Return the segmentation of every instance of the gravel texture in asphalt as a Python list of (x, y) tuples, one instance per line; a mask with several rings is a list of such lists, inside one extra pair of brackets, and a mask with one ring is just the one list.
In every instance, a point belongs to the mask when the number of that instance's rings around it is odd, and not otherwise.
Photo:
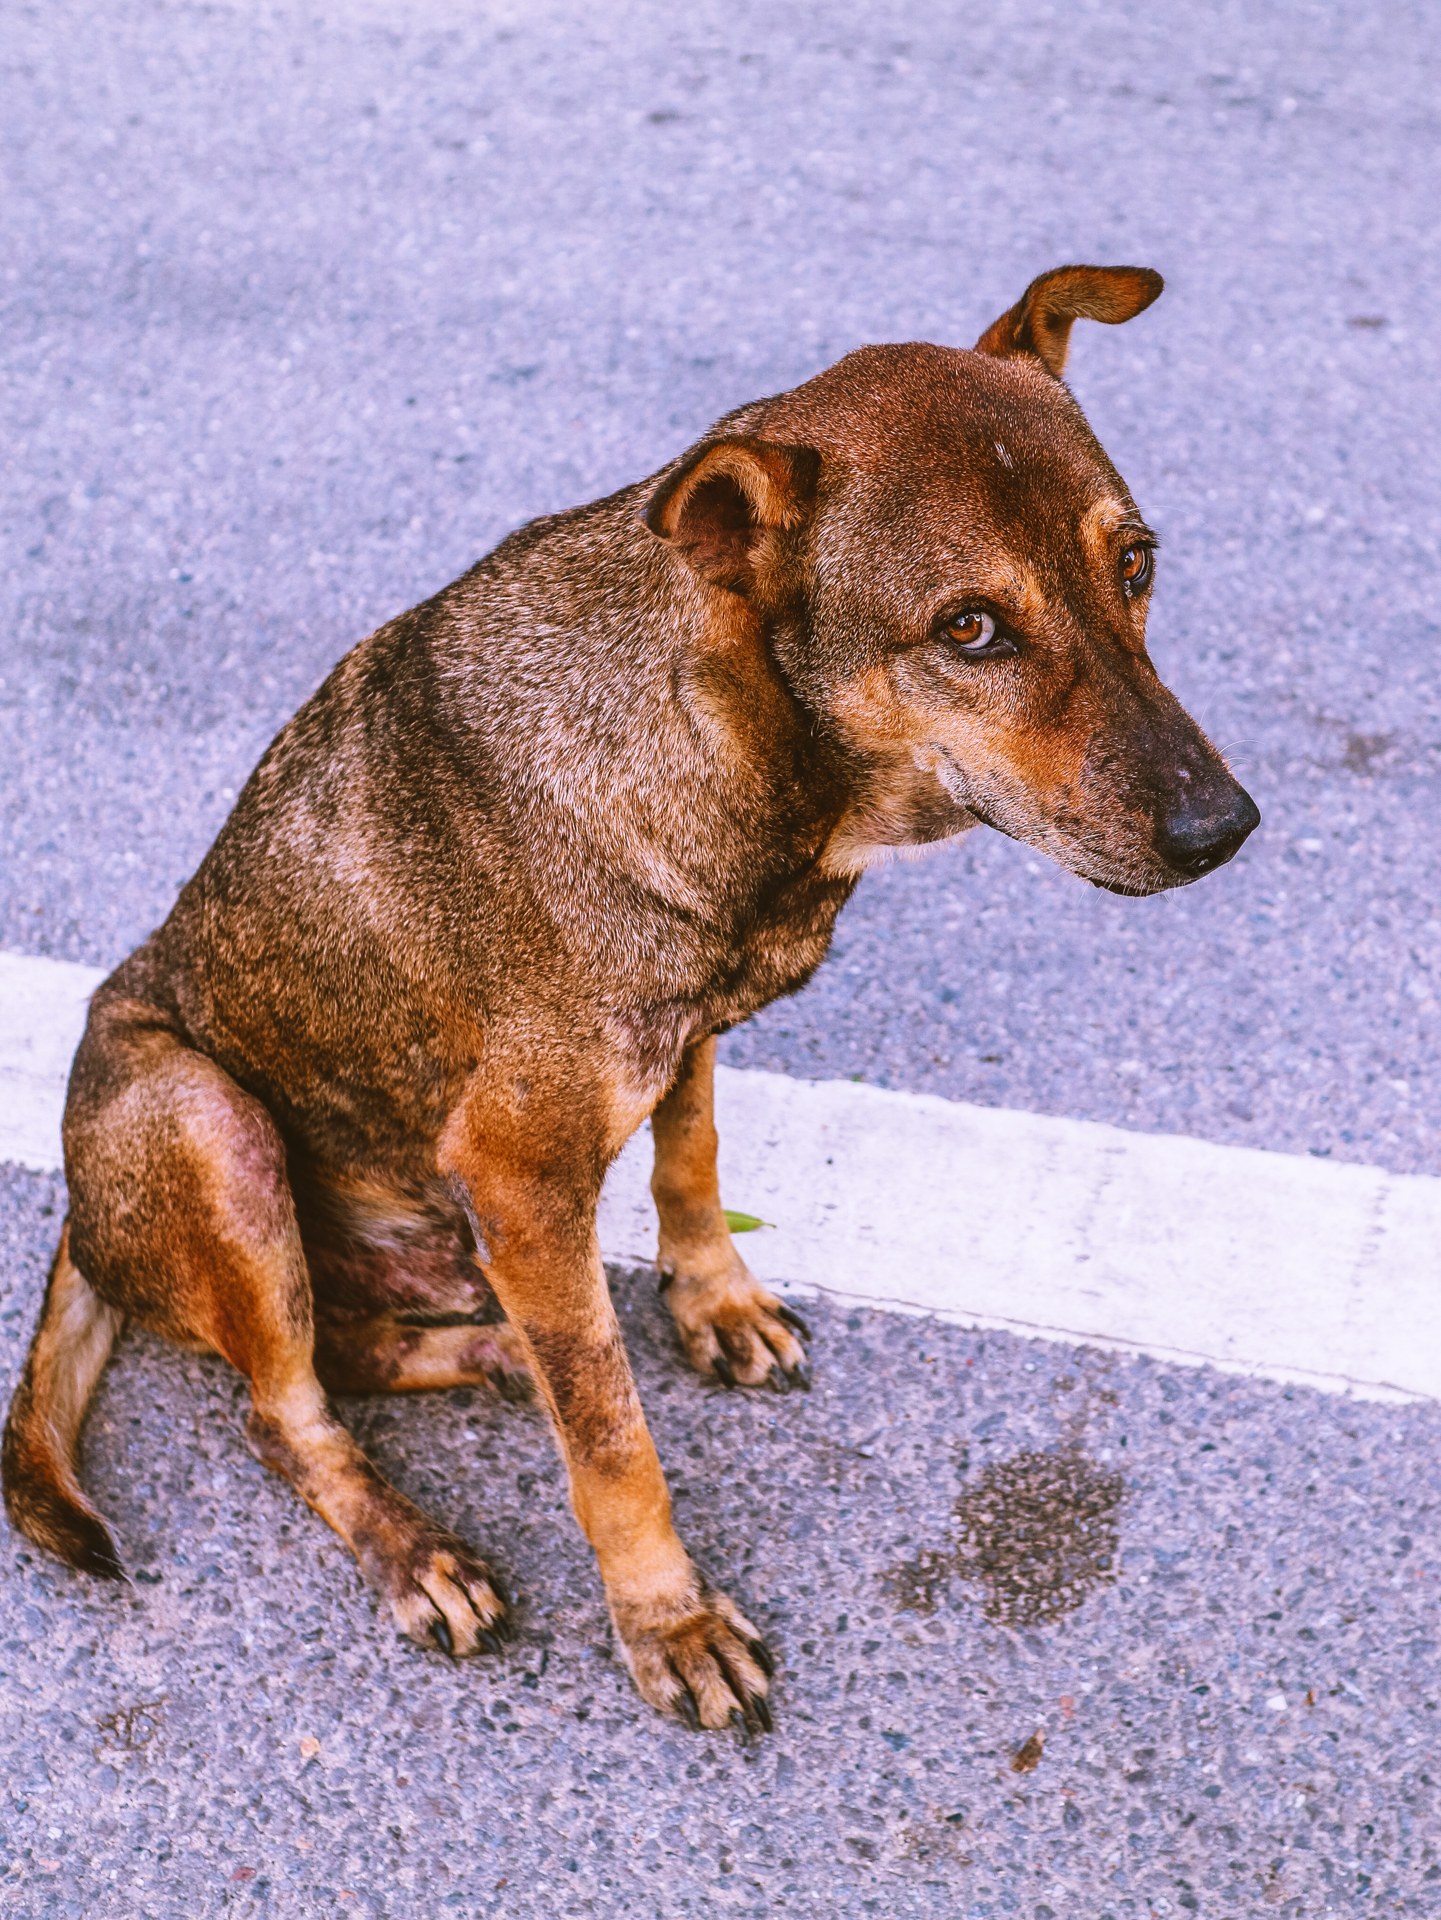
[(1074, 258), (1154, 263), (1169, 281), (1159, 305), (1124, 329), (1077, 328), (1071, 383), (1164, 542), (1151, 629), (1156, 662), (1254, 788), (1266, 821), (1233, 868), (1182, 894), (1134, 903), (1099, 894), (998, 837), (866, 881), (844, 919), (834, 958), (800, 1003), (774, 1009), (728, 1045), (731, 1062), (925, 1087), (941, 1094), (1436, 1172), (1441, 1087), (1423, 1068), (1436, 1031), (1438, 690), (1435, 579), (1441, 512), (1441, 377), (1436, 342), (1441, 50), (1427, 6), (1157, 9), (1005, 3), (972, 15), (929, 5), (631, 8), (622, 19), (572, 5), (114, 6), (59, 4), (7, 9), (3, 314), (6, 457), (0, 477), (6, 640), (0, 734), (8, 788), (0, 942), (109, 965), (164, 915), (267, 739), (363, 632), (453, 578), (509, 528), (651, 472), (734, 404), (795, 384), (864, 341), (925, 338), (967, 345), (1040, 269)]
[[(1100, 895), (995, 835), (865, 880), (812, 987), (726, 1039), (728, 1061), (1437, 1173), (1438, 765), (1438, 46), (1430, 7), (861, 6), (353, 4), (52, 4), (3, 10), (0, 136), (0, 604), (0, 945), (109, 966), (165, 914), (267, 739), (357, 637), (457, 574), (509, 528), (650, 472), (735, 403), (794, 384), (866, 340), (971, 341), (1039, 270), (1072, 259), (1157, 265), (1168, 292), (1130, 327), (1076, 329), (1073, 388), (1164, 541), (1151, 633), (1158, 667), (1231, 755), (1266, 817), (1234, 865), (1190, 891), (1140, 903)], [(499, 1560), (521, 1594), (521, 1644), (498, 1665), (450, 1666), (392, 1641), (339, 1544), (242, 1447), (243, 1390), (224, 1367), (127, 1336), (95, 1403), (86, 1472), (137, 1573), (133, 1590), (104, 1591), (4, 1542), (0, 1610), (0, 1911), (96, 1915), (775, 1912), (1069, 1916), (1441, 1911), (1436, 1790), (1436, 1408), (1377, 1406), (895, 1318), (819, 1313), (816, 1391), (784, 1400), (710, 1393), (681, 1371), (645, 1273), (615, 1283), (686, 1539), (768, 1629), (782, 1658), (774, 1739), (693, 1738), (642, 1710), (613, 1654), (597, 1583), (536, 1416), (442, 1397), (346, 1409), (387, 1471)], [(5, 1391), (20, 1366), (64, 1200), (48, 1177), (0, 1173)]]
[[(785, 1398), (706, 1389), (684, 1370), (650, 1271), (615, 1272), (614, 1293), (687, 1545), (766, 1632), (778, 1658), (774, 1736), (692, 1735), (643, 1707), (613, 1650), (601, 1591), (541, 1418), (475, 1392), (344, 1402), (343, 1414), (385, 1472), (494, 1559), (517, 1595), (518, 1640), (502, 1659), (450, 1663), (393, 1636), (337, 1539), (243, 1448), (244, 1386), (223, 1363), (124, 1338), (91, 1417), (85, 1475), (135, 1574), (131, 1591), (72, 1576), (5, 1538), (0, 1734), (7, 1793), (0, 1898), (27, 1915), (496, 1914), (1108, 1915), (1434, 1913), (1441, 1898), (1441, 1769), (1436, 1761), (1437, 1418), (1434, 1408), (1381, 1406), (876, 1313), (816, 1312), (817, 1387)], [(56, 1185), (36, 1174), (9, 1181), (3, 1210), (8, 1391), (62, 1201)]]

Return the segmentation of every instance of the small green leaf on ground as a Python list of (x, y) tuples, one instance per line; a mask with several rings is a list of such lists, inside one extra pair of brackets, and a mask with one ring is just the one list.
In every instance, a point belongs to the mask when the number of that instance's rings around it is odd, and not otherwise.
[(724, 1217), (729, 1231), (733, 1233), (749, 1232), (772, 1224), (750, 1214), (729, 1209), (724, 1209)]

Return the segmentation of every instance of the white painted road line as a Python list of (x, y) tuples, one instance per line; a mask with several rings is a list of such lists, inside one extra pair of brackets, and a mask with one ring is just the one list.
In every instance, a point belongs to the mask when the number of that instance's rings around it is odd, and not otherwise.
[[(874, 1304), (933, 1314), (946, 1320), (1096, 1344), (1382, 1398), (1441, 1398), (1441, 1317), (1438, 1313), (1437, 1255), (1441, 1245), (1441, 1181), (1020, 1112), (982, 1108), (840, 1082), (807, 1083), (768, 1073), (719, 1071), (716, 1082), (722, 1192), (728, 1205), (777, 1223), (737, 1240), (751, 1270), (771, 1285), (814, 1286)], [(614, 1168), (602, 1203), (601, 1244), (613, 1255), (653, 1257), (656, 1227), (648, 1192), (649, 1143), (637, 1136)]]
[(38, 1170), (51, 1170), (62, 1166), (60, 1127), (70, 1063), (84, 1028), (89, 997), (105, 976), (102, 971), (59, 961), (0, 952), (0, 1159)]
[[(716, 1075), (722, 1187), (727, 1204), (775, 1223), (738, 1241), (757, 1277), (791, 1294), (817, 1289), (866, 1304), (1266, 1376), (1381, 1399), (1441, 1398), (1441, 1315), (1437, 1308), (1441, 1181), (1006, 1110), (982, 1109), (923, 1095), (722, 1069)], [(60, 963), (0, 953), (0, 1157), (38, 1169), (57, 1167), (65, 1078), (98, 972)], [(648, 1188), (651, 1143), (644, 1128), (614, 1166), (601, 1203), (600, 1243), (610, 1259), (652, 1259), (657, 1230)]]

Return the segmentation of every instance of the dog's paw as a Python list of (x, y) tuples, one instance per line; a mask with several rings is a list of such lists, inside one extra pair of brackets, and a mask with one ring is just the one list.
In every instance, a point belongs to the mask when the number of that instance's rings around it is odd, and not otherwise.
[(718, 1379), (727, 1386), (770, 1386), (782, 1392), (810, 1386), (810, 1373), (801, 1339), (811, 1337), (804, 1321), (755, 1280), (734, 1251), (720, 1275), (689, 1274), (681, 1265), (661, 1281), (689, 1363), (698, 1373)]
[(775, 1665), (758, 1632), (726, 1596), (699, 1583), (687, 1602), (653, 1617), (644, 1609), (612, 1604), (612, 1615), (626, 1661), (642, 1697), (653, 1707), (677, 1713), (694, 1731), (701, 1727), (719, 1729), (733, 1723), (750, 1730), (771, 1730), (772, 1720), (766, 1697)]
[(502, 1323), (486, 1325), (469, 1335), (463, 1356), (463, 1366), (468, 1376), (482, 1382), (503, 1399), (520, 1405), (535, 1400), (535, 1388), (529, 1361), (519, 1336), (511, 1326)]
[(498, 1653), (509, 1630), (504, 1599), (494, 1575), (460, 1540), (439, 1528), (428, 1527), (410, 1542), (404, 1554), (365, 1553), (362, 1564), (391, 1612), (401, 1632), (420, 1645), (460, 1657), (479, 1652)]

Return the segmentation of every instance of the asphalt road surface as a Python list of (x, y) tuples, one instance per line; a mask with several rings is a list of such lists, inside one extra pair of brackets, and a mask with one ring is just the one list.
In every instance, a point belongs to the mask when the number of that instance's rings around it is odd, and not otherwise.
[[(1072, 385), (1164, 543), (1151, 630), (1156, 662), (1257, 795), (1265, 822), (1232, 866), (1185, 893), (1132, 903), (1097, 893), (994, 834), (866, 879), (813, 986), (726, 1040), (727, 1061), (1437, 1174), (1439, 624), (1438, 43), (1429, 7), (788, 6), (109, 5), (0, 6), (0, 595), (0, 947), (110, 965), (162, 918), (268, 738), (350, 643), (459, 572), (509, 528), (652, 471), (733, 404), (793, 384), (865, 340), (971, 341), (1041, 268), (1072, 259), (1157, 265), (1168, 292), (1126, 329), (1077, 327)], [(138, 1577), (119, 1597), (0, 1542), (0, 1911), (28, 1915), (753, 1913), (1080, 1916), (1441, 1912), (1436, 1407), (1379, 1405), (880, 1315), (820, 1313), (816, 1392), (785, 1400), (715, 1395), (680, 1372), (644, 1271), (615, 1282), (687, 1540), (772, 1635), (783, 1657), (774, 1737), (746, 1748), (655, 1720), (630, 1692), (540, 1423), (465, 1396), (348, 1407), (389, 1472), (496, 1556), (520, 1593), (521, 1647), (498, 1666), (453, 1668), (392, 1641), (339, 1546), (241, 1447), (242, 1391), (224, 1367), (127, 1336), (95, 1403), (86, 1471)], [(19, 1369), (64, 1198), (49, 1175), (0, 1171), (2, 1388)]]

